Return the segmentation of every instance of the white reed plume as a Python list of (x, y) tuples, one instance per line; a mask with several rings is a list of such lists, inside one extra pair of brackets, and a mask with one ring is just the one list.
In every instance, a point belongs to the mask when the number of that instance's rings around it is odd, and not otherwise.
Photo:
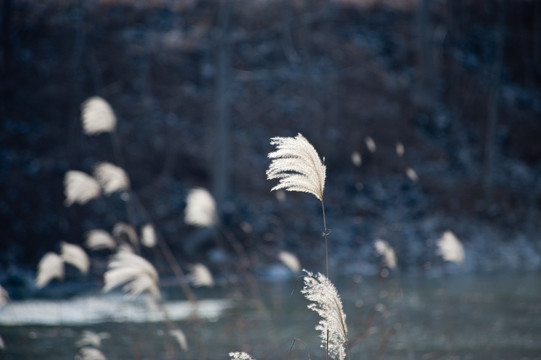
[(82, 122), (84, 133), (88, 135), (96, 135), (105, 132), (114, 132), (116, 128), (116, 117), (110, 105), (103, 98), (95, 96), (88, 99), (82, 104)]
[(114, 225), (113, 230), (113, 236), (118, 240), (123, 240), (123, 237), (126, 237), (133, 246), (138, 247), (138, 238), (136, 230), (130, 225), (126, 223), (122, 222), (119, 222)]
[(438, 254), (442, 256), (445, 261), (455, 262), (460, 265), (464, 262), (465, 256), (464, 248), (459, 240), (452, 231), (448, 231), (450, 230), (444, 232), (441, 238), (437, 242), (438, 250)]
[(38, 264), (38, 273), (36, 279), (36, 287), (41, 288), (48, 284), (53, 278), (64, 279), (64, 264), (62, 258), (57, 254), (52, 252), (48, 252), (43, 256)]
[(187, 196), (186, 201), (185, 215), (184, 219), (187, 224), (202, 227), (212, 227), (217, 223), (216, 204), (214, 199), (210, 193), (204, 188), (196, 188), (190, 190)]
[(369, 152), (374, 153), (376, 150), (376, 144), (372, 137), (368, 136), (366, 137), (365, 138), (365, 143)]
[(402, 157), (404, 155), (405, 149), (405, 148), (402, 142), (397, 142), (395, 146), (395, 148), (397, 156)]
[(99, 229), (95, 229), (90, 231), (86, 234), (86, 240), (85, 244), (88, 249), (92, 250), (96, 250), (109, 249), (113, 250), (116, 246), (115, 240), (113, 238), (107, 231)]
[(78, 269), (84, 274), (88, 273), (89, 265), (89, 261), (88, 257), (86, 253), (80, 246), (73, 244), (62, 242), (61, 245), (61, 257), (64, 262), (70, 264), (74, 266)]
[(123, 251), (117, 253), (110, 262), (107, 270), (104, 275), (104, 284), (103, 292), (107, 292), (121, 284), (125, 283), (123, 290), (129, 298), (133, 298), (143, 292), (148, 292), (156, 299), (160, 298), (160, 294), (158, 284), (159, 280), (157, 272), (153, 265), (143, 258), (133, 253)]
[(289, 252), (285, 251), (280, 251), (278, 255), (278, 257), (283, 264), (285, 265), (295, 274), (299, 273), (301, 270), (301, 266), (299, 261), (297, 257), (293, 254)]
[(130, 182), (128, 177), (124, 170), (121, 168), (108, 162), (102, 162), (97, 164), (94, 170), (94, 177), (98, 182), (102, 188), (105, 194), (109, 195), (117, 191), (129, 190), (130, 186)]
[(88, 330), (84, 330), (80, 338), (76, 343), (77, 347), (81, 347), (90, 346), (97, 348), (100, 348), (102, 340), (107, 339), (111, 337), (109, 333), (105, 332), (96, 333), (96, 332)]
[(0, 285), (0, 308), (1, 308), (6, 304), (8, 303), (10, 299), (9, 296), (8, 292)]
[(397, 261), (396, 260), (396, 256), (394, 250), (385, 240), (377, 239), (374, 243), (375, 250), (379, 256), (382, 256), (384, 264), (389, 268), (392, 269), (396, 268)]
[(321, 318), (315, 329), (321, 332), (320, 335), (322, 342), (321, 347), (326, 348), (331, 358), (342, 360), (346, 357), (347, 335), (346, 316), (343, 310), (341, 299), (334, 285), (323, 274), (319, 273), (316, 275), (306, 270), (302, 270), (307, 274), (304, 278), (304, 286), (301, 292), (311, 302), (307, 307), (316, 312)]
[(104, 354), (98, 349), (93, 347), (84, 347), (79, 350), (79, 353), (75, 356), (75, 360), (106, 360), (106, 358)]
[(69, 206), (75, 203), (84, 204), (90, 200), (100, 196), (100, 187), (97, 181), (86, 173), (80, 171), (70, 170), (64, 175), (64, 182), (65, 206)]
[(147, 247), (152, 247), (156, 246), (157, 242), (157, 238), (155, 230), (153, 225), (151, 224), (145, 224), (142, 229), (141, 232), (141, 244)]
[(176, 340), (180, 347), (183, 351), (187, 351), (189, 349), (187, 339), (183, 331), (179, 329), (169, 330), (169, 335), (173, 337)]
[(190, 277), (192, 284), (196, 287), (200, 287), (204, 286), (209, 287), (213, 287), (215, 283), (212, 275), (208, 268), (204, 265), (200, 263), (196, 263), (190, 267)]
[(247, 353), (243, 352), (230, 352), (229, 355), (231, 360), (256, 360), (252, 356)]
[(270, 190), (277, 190), (284, 189), (288, 191), (295, 191), (311, 193), (323, 203), (323, 196), (326, 173), (326, 168), (314, 147), (299, 133), (296, 137), (277, 137), (271, 138), (271, 145), (276, 146), (277, 150), (268, 154), (268, 157), (272, 160), (270, 165), (266, 172), (267, 180), (279, 179), (279, 183)]
[(353, 164), (357, 167), (361, 166), (362, 164), (362, 159), (361, 154), (357, 151), (353, 151), (351, 155), (351, 160)]
[(413, 168), (407, 168), (406, 170), (406, 174), (411, 181), (416, 182), (420, 179), (419, 178), (416, 172)]
[(5, 348), (5, 344), (2, 337), (0, 335), (0, 350), (6, 349)]

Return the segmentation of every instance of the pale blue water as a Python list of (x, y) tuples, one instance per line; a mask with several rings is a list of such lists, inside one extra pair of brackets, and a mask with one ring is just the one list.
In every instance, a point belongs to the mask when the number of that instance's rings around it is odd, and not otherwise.
[[(73, 299), (51, 308), (51, 304), (31, 303), (25, 308), (16, 303), (7, 306), (0, 310), (0, 333), (7, 349), (0, 350), (0, 359), (73, 359), (78, 350), (75, 344), (84, 329), (110, 333), (110, 338), (103, 341), (102, 351), (110, 359), (228, 359), (227, 352), (241, 349), (249, 351), (258, 359), (325, 359), (324, 351), (320, 349), (318, 335), (314, 328), (317, 322), (316, 314), (306, 308), (306, 302), (299, 292), (301, 284), (291, 280), (279, 284), (259, 283), (259, 298), (247, 300), (241, 295), (251, 293), (253, 289), (230, 286), (200, 293), (200, 298), (214, 298), (199, 312), (212, 314), (200, 320), (190, 320), (180, 309), (186, 306), (172, 295), (166, 301), (175, 312), (175, 322), (186, 334), (191, 349), (183, 353), (167, 334), (167, 328), (154, 312), (147, 310), (145, 303), (124, 304), (115, 297), (110, 306), (116, 306), (117, 317), (95, 304), (104, 302), (99, 298)], [(359, 278), (335, 280), (343, 301), (349, 330), (351, 359), (541, 359), (541, 276), (537, 274), (464, 275), (431, 279), (410, 277), (396, 277), (382, 281), (375, 278)], [(41, 311), (48, 312), (49, 316), (35, 316), (49, 319), (49, 325), (31, 325), (28, 320), (33, 311), (35, 315)], [(98, 313), (104, 316), (84, 323), (69, 320), (77, 317), (86, 319), (76, 312), (83, 312), (87, 318)], [(6, 312), (26, 323), (22, 325), (6, 325)], [(24, 311), (27, 316), (17, 315), (17, 311)]]

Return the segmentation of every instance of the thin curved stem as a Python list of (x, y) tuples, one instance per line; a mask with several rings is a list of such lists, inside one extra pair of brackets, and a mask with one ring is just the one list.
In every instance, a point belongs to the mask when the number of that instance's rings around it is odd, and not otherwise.
[(328, 250), (328, 246), (327, 229), (326, 220), (325, 209), (323, 200), (321, 200), (322, 209), (323, 223), (324, 229), (325, 247), (326, 267), (326, 275), (329, 280), (329, 269)]

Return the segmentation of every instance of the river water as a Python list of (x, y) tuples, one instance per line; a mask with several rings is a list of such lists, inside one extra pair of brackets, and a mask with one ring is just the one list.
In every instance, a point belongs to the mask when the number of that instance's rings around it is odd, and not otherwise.
[[(241, 350), (248, 351), (257, 359), (326, 359), (315, 328), (318, 320), (316, 314), (306, 308), (307, 303), (299, 291), (302, 281), (289, 280), (277, 283), (260, 283), (251, 287), (231, 285), (199, 291), (198, 318), (193, 318), (193, 307), (174, 291), (166, 292), (165, 305), (171, 319), (187, 336), (189, 351), (183, 351), (168, 333), (169, 329), (157, 307), (142, 300), (128, 301), (117, 295), (90, 295), (63, 300), (33, 300), (12, 302), (0, 309), (0, 333), (6, 346), (0, 353), (0, 359), (73, 359), (79, 350), (77, 342), (85, 330), (108, 333), (108, 337), (102, 341), (101, 350), (110, 359), (228, 359), (227, 352)], [(434, 278), (395, 275), (386, 279), (359, 276), (335, 281), (343, 301), (350, 342), (349, 351), (350, 359), (521, 359), (541, 359), (541, 274), (503, 274), (499, 275), (458, 275)]]

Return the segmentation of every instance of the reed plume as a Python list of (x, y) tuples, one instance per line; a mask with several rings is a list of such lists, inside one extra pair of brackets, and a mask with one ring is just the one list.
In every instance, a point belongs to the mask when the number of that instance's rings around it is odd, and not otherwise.
[(48, 252), (43, 256), (38, 264), (38, 272), (35, 283), (38, 288), (42, 288), (55, 278), (62, 279), (64, 278), (64, 266), (63, 259), (57, 254), (52, 252)]
[(183, 351), (187, 351), (189, 348), (186, 336), (184, 332), (182, 330), (177, 328), (169, 331), (169, 335), (173, 337), (177, 342), (179, 346)]
[(152, 247), (156, 246), (157, 243), (157, 239), (155, 230), (153, 225), (151, 224), (146, 224), (142, 227), (141, 234), (141, 241), (142, 245), (148, 247)]
[(61, 245), (61, 253), (60, 255), (63, 261), (74, 266), (78, 269), (84, 274), (88, 273), (89, 265), (89, 261), (88, 257), (86, 253), (80, 246), (73, 244), (62, 242)]
[(321, 318), (315, 329), (319, 331), (322, 342), (321, 347), (326, 349), (331, 358), (342, 360), (346, 357), (347, 335), (346, 316), (343, 310), (341, 299), (335, 287), (326, 276), (320, 273), (315, 275), (311, 272), (304, 270), (306, 274), (304, 278), (304, 286), (301, 292), (311, 302), (308, 306), (309, 309), (315, 311)]
[(278, 255), (278, 257), (283, 264), (285, 265), (295, 274), (299, 273), (301, 270), (301, 266), (299, 261), (297, 257), (293, 254), (289, 252), (285, 251), (280, 251)]
[(10, 299), (9, 296), (8, 292), (0, 285), (0, 308), (1, 308), (8, 303)]
[(79, 353), (75, 356), (75, 360), (105, 360), (107, 359), (103, 353), (99, 349), (91, 347), (84, 347), (79, 350)]
[(79, 340), (77, 341), (76, 346), (80, 347), (91, 346), (97, 348), (101, 347), (101, 342), (105, 339), (107, 339), (111, 337), (110, 333), (104, 332), (96, 333), (96, 332), (88, 330), (84, 330)]
[(108, 195), (118, 191), (128, 190), (130, 187), (130, 182), (128, 177), (124, 170), (121, 168), (108, 162), (102, 162), (97, 164), (94, 170), (94, 177), (102, 188), (105, 194)]
[(295, 138), (289, 137), (275, 137), (271, 139), (271, 145), (275, 145), (277, 150), (268, 154), (268, 156), (272, 161), (266, 173), (268, 180), (278, 179), (279, 183), (270, 190), (272, 191), (282, 189), (289, 191), (295, 191), (311, 193), (323, 203), (323, 196), (326, 173), (326, 168), (320, 159), (318, 154), (314, 147), (299, 133)]
[(215, 283), (212, 275), (208, 268), (204, 265), (200, 263), (196, 263), (190, 267), (190, 278), (192, 282), (193, 286), (198, 287), (206, 286), (207, 287), (213, 287)]
[(132, 298), (144, 292), (148, 292), (156, 299), (160, 299), (160, 293), (158, 285), (159, 280), (157, 272), (153, 265), (143, 258), (130, 252), (125, 251), (121, 251), (116, 254), (110, 262), (107, 270), (104, 275), (104, 284), (103, 292), (107, 292), (120, 285), (126, 283), (123, 288), (128, 298)]
[(64, 182), (65, 206), (69, 206), (74, 203), (85, 204), (90, 200), (100, 196), (100, 187), (97, 181), (89, 175), (81, 171), (69, 170), (64, 177)]
[(442, 256), (445, 261), (455, 262), (460, 265), (464, 262), (465, 256), (464, 248), (459, 240), (452, 231), (447, 230), (443, 234), (437, 242), (438, 250), (438, 254)]
[(396, 268), (397, 261), (396, 260), (396, 256), (394, 250), (385, 240), (378, 239), (374, 242), (374, 246), (377, 254), (383, 258), (383, 262), (388, 268), (392, 269)]
[(229, 355), (231, 360), (255, 360), (252, 356), (247, 353), (243, 352), (230, 352)]
[(269, 153), (267, 157), (272, 160), (266, 172), (267, 180), (278, 179), (279, 183), (271, 189), (271, 191), (284, 189), (290, 191), (306, 192), (312, 194), (320, 200), (322, 211), (325, 243), (326, 273), (328, 278), (329, 274), (328, 245), (325, 209), (323, 197), (326, 175), (326, 167), (323, 163), (314, 147), (299, 132), (296, 137), (277, 137), (271, 138), (271, 145), (276, 145), (276, 151)]
[(185, 215), (184, 219), (186, 224), (201, 227), (213, 227), (217, 222), (216, 203), (212, 195), (204, 188), (195, 188), (190, 190), (187, 196), (186, 201)]
[(108, 249), (112, 250), (116, 248), (116, 243), (112, 236), (108, 232), (104, 230), (99, 229), (95, 229), (90, 231), (86, 234), (86, 238), (85, 245), (88, 249), (93, 250), (97, 250)]
[(87, 135), (96, 135), (105, 132), (114, 132), (116, 129), (116, 117), (110, 105), (103, 98), (95, 96), (88, 99), (82, 104), (82, 119), (81, 117), (84, 133)]

